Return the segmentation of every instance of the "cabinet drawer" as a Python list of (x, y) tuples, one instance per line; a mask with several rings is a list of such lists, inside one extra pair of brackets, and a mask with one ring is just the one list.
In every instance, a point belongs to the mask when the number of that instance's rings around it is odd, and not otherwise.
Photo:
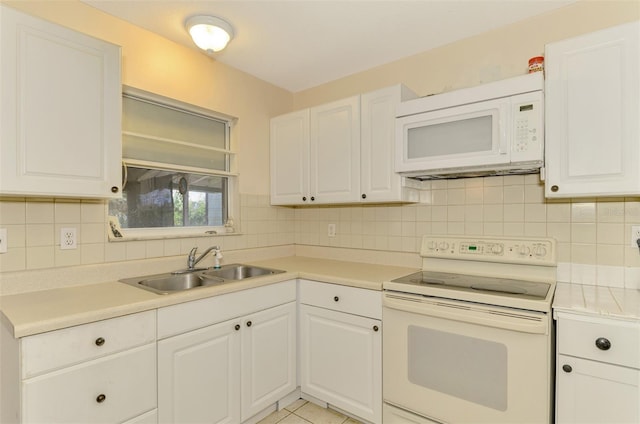
[(382, 295), (380, 291), (364, 289), (327, 283), (318, 282), (306, 280), (300, 280), (300, 291), (299, 295), (300, 303), (363, 316), (379, 319), (382, 317)]
[(143, 345), (154, 341), (156, 336), (156, 311), (147, 311), (139, 313), (68, 328), (26, 337), (21, 339), (22, 371), (25, 379), (51, 370), (93, 359), (134, 347)]
[(156, 382), (156, 347), (154, 343), (91, 361), (23, 381), (22, 385), (23, 403), (23, 423), (119, 423), (138, 416), (157, 407)]
[(623, 321), (565, 314), (558, 314), (558, 352), (562, 354), (585, 358), (613, 364), (617, 364), (640, 369), (640, 324)]

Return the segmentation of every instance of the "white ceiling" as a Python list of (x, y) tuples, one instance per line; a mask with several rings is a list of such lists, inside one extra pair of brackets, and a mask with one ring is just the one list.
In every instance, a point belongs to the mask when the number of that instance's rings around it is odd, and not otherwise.
[(183, 45), (196, 49), (184, 27), (185, 18), (198, 14), (208, 14), (222, 17), (231, 23), (235, 31), (235, 37), (224, 51), (214, 54), (215, 60), (248, 73), (292, 92), (298, 92), (330, 81), (469, 37), (568, 5), (577, 0), (388, 0), (384, 1), (362, 0), (218, 0), (82, 0), (83, 2)]

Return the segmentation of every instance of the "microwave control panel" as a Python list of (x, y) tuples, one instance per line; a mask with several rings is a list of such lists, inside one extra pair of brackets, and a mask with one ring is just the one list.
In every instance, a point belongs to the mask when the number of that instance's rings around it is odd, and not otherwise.
[(538, 160), (542, 157), (544, 141), (543, 118), (543, 103), (542, 92), (533, 92), (512, 97), (513, 135), (512, 152), (512, 161), (533, 161)]

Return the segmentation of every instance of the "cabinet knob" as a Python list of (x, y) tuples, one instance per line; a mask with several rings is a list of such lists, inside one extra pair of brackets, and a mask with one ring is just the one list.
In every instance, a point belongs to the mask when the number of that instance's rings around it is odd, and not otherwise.
[(313, 196), (309, 199), (312, 201), (316, 200), (315, 199), (315, 197)]
[(572, 372), (572, 367), (570, 365), (566, 364), (562, 366), (563, 371), (567, 372), (568, 373)]
[(552, 185), (551, 187), (551, 191), (553, 192), (557, 192), (559, 189), (560, 188), (556, 185)]
[(599, 337), (601, 338), (596, 339), (595, 344), (598, 349), (603, 350), (605, 351), (610, 349), (611, 347), (611, 342), (607, 339), (603, 337)]
[(106, 395), (102, 394), (101, 394), (97, 396), (96, 401), (98, 403), (103, 403), (106, 399)]
[(105, 339), (101, 337), (100, 337), (95, 340), (95, 344), (98, 346), (103, 346), (105, 343)]
[(361, 195), (362, 199), (366, 199), (367, 195), (366, 197), (366, 194), (363, 194)]
[(119, 189), (117, 186), (112, 186), (111, 188), (111, 192), (114, 193), (118, 193)]
[(241, 326), (238, 324), (237, 323), (234, 327), (236, 331), (240, 330)]
[(380, 331), (379, 330), (379, 327), (376, 325), (373, 326), (373, 331), (376, 332)]
[(308, 200), (307, 199), (306, 196), (303, 196), (302, 199), (304, 201)]
[(333, 300), (336, 302), (340, 301), (339, 300), (339, 297), (338, 296), (334, 296)]
[(251, 327), (252, 325), (252, 321), (247, 321), (246, 325), (247, 327)]

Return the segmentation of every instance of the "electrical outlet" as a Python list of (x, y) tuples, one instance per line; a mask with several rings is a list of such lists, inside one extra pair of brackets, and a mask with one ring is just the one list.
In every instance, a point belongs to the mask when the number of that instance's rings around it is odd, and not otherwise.
[(69, 249), (76, 249), (77, 247), (76, 232), (76, 228), (72, 227), (68, 227), (66, 228), (61, 228), (60, 239), (60, 249), (64, 250)]
[(335, 237), (336, 235), (336, 224), (328, 224), (328, 237)]
[(0, 253), (6, 253), (7, 251), (8, 244), (7, 235), (7, 229), (5, 228), (0, 228)]
[(630, 243), (631, 247), (639, 248), (638, 247), (637, 240), (640, 239), (640, 225), (632, 225), (631, 228), (631, 239)]

